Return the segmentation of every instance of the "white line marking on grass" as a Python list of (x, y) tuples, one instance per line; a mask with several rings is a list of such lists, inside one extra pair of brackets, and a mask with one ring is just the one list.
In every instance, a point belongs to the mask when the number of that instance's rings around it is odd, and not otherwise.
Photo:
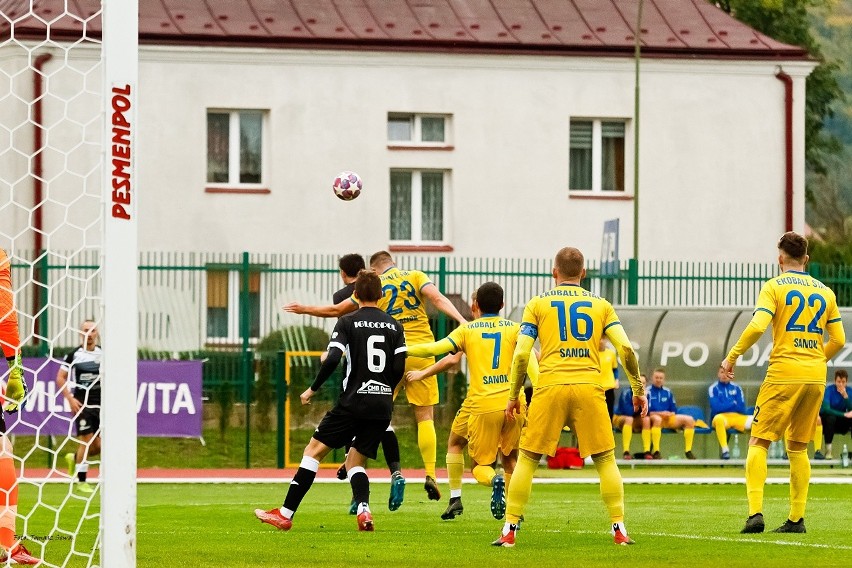
[[(138, 484), (214, 484), (233, 483), (256, 484), (287, 484), (293, 479), (288, 477), (274, 478), (262, 478), (219, 477), (215, 478), (167, 478), (137, 479)], [(646, 477), (638, 478), (624, 477), (623, 481), (625, 485), (640, 484), (669, 485), (745, 485), (745, 478), (689, 477)], [(599, 484), (599, 479), (595, 477), (588, 478), (536, 478), (532, 481), (536, 484)], [(811, 485), (847, 485), (852, 484), (852, 477), (819, 477), (811, 479)], [(767, 479), (766, 483), (770, 485), (784, 485), (789, 483), (789, 477)], [(347, 484), (347, 482), (334, 479), (318, 478), (313, 483), (328, 483)], [(390, 477), (370, 478), (372, 483), (390, 483)], [(405, 478), (408, 483), (424, 483), (424, 478)], [(42, 483), (51, 483), (52, 480), (23, 480), (19, 482)], [(439, 478), (438, 482), (447, 484), (447, 478)], [(475, 480), (463, 480), (467, 484), (476, 484)]]
[[(751, 543), (825, 549), (839, 550), (852, 550), (852, 546), (847, 546), (836, 544), (813, 543), (797, 541), (779, 540), (769, 540), (756, 537), (743, 537), (739, 538), (690, 534), (665, 533), (661, 532), (640, 533), (640, 536), (648, 536), (695, 540), (724, 542), (731, 543)], [(593, 531), (579, 530), (577, 531), (571, 531), (579, 534), (594, 535), (600, 535), (601, 531)]]
[[(173, 478), (137, 478), (137, 484), (224, 484), (229, 483), (252, 484), (289, 484), (293, 479), (289, 477), (259, 478), (227, 477), (177, 477)], [(742, 477), (623, 477), (624, 485), (744, 485), (746, 480)], [(600, 480), (596, 477), (586, 478), (536, 478), (532, 481), (536, 484), (598, 485)], [(852, 476), (834, 477), (815, 477), (810, 480), (810, 485), (852, 485)], [(27, 485), (70, 484), (67, 479), (24, 478), (18, 480), (19, 485)], [(765, 480), (768, 485), (784, 485), (789, 483), (789, 477), (776, 477)], [(335, 478), (318, 478), (313, 483), (326, 483), (349, 484)], [(390, 477), (369, 478), (372, 483), (390, 483)], [(405, 478), (408, 483), (423, 483), (425, 478)], [(473, 486), (477, 482), (472, 479), (466, 479), (462, 482)], [(448, 483), (447, 478), (438, 478), (439, 483)], [(91, 482), (97, 483), (98, 479)]]

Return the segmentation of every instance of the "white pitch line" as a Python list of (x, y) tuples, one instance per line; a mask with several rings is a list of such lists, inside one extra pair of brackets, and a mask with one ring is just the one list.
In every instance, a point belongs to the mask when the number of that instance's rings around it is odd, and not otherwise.
[[(287, 477), (249, 478), (235, 477), (177, 477), (175, 478), (141, 478), (136, 481), (140, 484), (229, 484), (233, 483), (248, 484), (280, 484), (289, 483), (293, 478)], [(625, 477), (623, 481), (625, 485), (745, 485), (745, 480), (741, 477), (734, 478), (706, 477), (647, 477), (637, 478)], [(578, 485), (599, 484), (599, 478), (534, 478), (534, 484), (555, 484)], [(852, 476), (849, 477), (817, 477), (811, 479), (810, 485), (852, 485)], [(69, 484), (69, 479), (19, 478), (19, 484), (39, 485), (44, 484)], [(789, 478), (785, 477), (767, 478), (766, 485), (784, 485), (789, 483)], [(318, 478), (313, 483), (348, 483), (334, 478)], [(390, 483), (390, 477), (370, 478), (373, 483)], [(407, 483), (423, 483), (425, 478), (406, 478)], [(472, 485), (477, 483), (472, 479), (464, 479), (462, 483)], [(447, 484), (447, 478), (439, 478), (438, 482)]]
[[(648, 536), (707, 541), (714, 541), (730, 543), (751, 543), (824, 549), (839, 550), (852, 550), (852, 546), (848, 546), (836, 544), (811, 543), (799, 541), (777, 540), (769, 540), (756, 537), (745, 537), (737, 538), (688, 534), (664, 533), (660, 532), (640, 533), (639, 537)], [(570, 531), (578, 534), (597, 535), (601, 535), (600, 531), (593, 531), (579, 530), (577, 531)]]
[[(691, 477), (648, 477), (644, 478), (623, 478), (624, 485), (744, 485), (746, 481), (742, 478)], [(179, 478), (137, 479), (139, 484), (176, 484), (191, 483), (195, 484), (216, 483), (243, 483), (250, 484), (289, 483), (292, 478), (284, 477), (280, 478)], [(578, 485), (599, 484), (599, 478), (535, 478), (533, 484), (557, 484)], [(811, 485), (845, 485), (852, 484), (852, 477), (811, 478)], [(784, 485), (789, 483), (789, 478), (767, 478), (767, 485)], [(314, 483), (337, 483), (344, 484), (348, 482), (330, 478), (315, 479)], [(390, 477), (370, 478), (373, 483), (390, 483)], [(425, 478), (406, 478), (406, 482), (412, 484), (423, 483)], [(474, 485), (477, 481), (470, 479), (465, 479), (462, 483)], [(447, 483), (446, 478), (439, 478), (438, 483)]]

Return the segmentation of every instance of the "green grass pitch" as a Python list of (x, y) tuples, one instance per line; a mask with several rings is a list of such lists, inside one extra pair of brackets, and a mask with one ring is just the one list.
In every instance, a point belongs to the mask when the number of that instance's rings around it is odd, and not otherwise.
[[(490, 547), (503, 523), (492, 518), (488, 509), (489, 489), (470, 485), (464, 487), (465, 514), (450, 522), (438, 518), (448, 502), (445, 494), (441, 502), (428, 502), (419, 484), (409, 483), (403, 508), (391, 514), (386, 507), (388, 484), (372, 484), (372, 498), (376, 532), (358, 533), (354, 517), (347, 515), (349, 496), (348, 483), (315, 484), (295, 517), (293, 529), (285, 534), (254, 519), (254, 507), (270, 508), (281, 504), (287, 484), (169, 485), (140, 485), (138, 509), (138, 566), (215, 567), (283, 566), (340, 567), (396, 566), (451, 567), (483, 565), (553, 567), (580, 566), (796, 566), (848, 566), (852, 548), (848, 530), (849, 485), (821, 485), (811, 486), (806, 535), (739, 534), (747, 510), (743, 485), (626, 485), (627, 527), (637, 544), (626, 548), (613, 545), (597, 485), (535, 485), (515, 549)], [(767, 487), (765, 513), (770, 530), (784, 521), (788, 508), (788, 487), (776, 485)]]
[[(536, 484), (515, 549), (502, 549), (490, 546), (503, 524), (489, 515), (489, 489), (465, 484), (464, 491), (465, 514), (450, 522), (439, 519), (448, 501), (429, 502), (419, 484), (409, 483), (403, 508), (393, 513), (386, 510), (388, 484), (373, 483), (372, 496), (376, 533), (358, 533), (354, 517), (348, 515), (349, 487), (345, 482), (315, 484), (300, 508), (291, 531), (283, 533), (254, 519), (253, 510), (281, 505), (287, 484), (140, 484), (138, 490), (138, 567), (147, 567), (356, 567), (427, 567), (534, 566), (538, 568), (577, 566), (640, 566), (813, 567), (849, 566), (852, 544), (848, 533), (850, 485), (812, 485), (804, 535), (739, 535), (747, 511), (743, 485), (626, 485), (627, 526), (636, 546), (615, 547), (608, 532), (608, 519), (595, 484)], [(83, 553), (91, 550), (97, 530), (97, 505), (70, 495), (66, 484), (21, 485), (19, 512), (27, 521), (19, 521), (18, 532), (27, 535), (27, 546), (52, 564), (69, 567), (87, 566)], [(788, 489), (782, 485), (767, 486), (765, 514), (770, 529), (781, 524), (787, 515)], [(57, 530), (74, 531), (80, 525), (76, 542)]]

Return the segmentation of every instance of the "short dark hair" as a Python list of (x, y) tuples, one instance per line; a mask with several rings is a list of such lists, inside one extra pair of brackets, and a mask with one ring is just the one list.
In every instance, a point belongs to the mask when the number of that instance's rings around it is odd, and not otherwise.
[(559, 274), (567, 278), (575, 278), (581, 275), (585, 263), (583, 254), (577, 249), (573, 247), (566, 247), (559, 250), (554, 261), (554, 266)]
[(495, 282), (486, 282), (479, 287), (475, 293), (474, 298), (479, 306), (480, 310), (484, 313), (493, 314), (497, 314), (503, 306), (504, 296), (504, 291), (500, 285)]
[(843, 378), (848, 380), (848, 374), (846, 370), (844, 369), (837, 369), (835, 372), (834, 376), (835, 380), (838, 378)]
[(363, 302), (376, 302), (382, 297), (381, 280), (374, 270), (361, 270), (358, 273), (355, 283), (355, 288), (354, 292), (357, 299)]
[(371, 255), (370, 260), (370, 265), (372, 266), (378, 263), (382, 263), (388, 261), (393, 262), (392, 256), (386, 251), (379, 251)]
[(355, 253), (351, 253), (340, 257), (338, 264), (340, 270), (346, 275), (350, 277), (356, 277), (360, 271), (366, 267), (364, 259), (362, 255)]
[(778, 249), (788, 256), (791, 259), (797, 261), (803, 261), (808, 252), (808, 240), (803, 236), (793, 231), (789, 231), (781, 236), (778, 243)]

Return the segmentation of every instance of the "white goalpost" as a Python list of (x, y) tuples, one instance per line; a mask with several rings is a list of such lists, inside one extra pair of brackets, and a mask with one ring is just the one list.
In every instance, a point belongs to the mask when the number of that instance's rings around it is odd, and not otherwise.
[(104, 127), (104, 218), (103, 269), (104, 359), (102, 364), (103, 388), (102, 428), (103, 432), (101, 537), (103, 566), (122, 568), (135, 567), (136, 537), (136, 465), (137, 429), (136, 414), (137, 366), (137, 270), (138, 254), (137, 231), (138, 191), (135, 152), (138, 69), (138, 0), (103, 0)]
[[(136, 154), (138, 83), (138, 0), (0, 0), (0, 247), (9, 255), (26, 380), (31, 391), (20, 413), (6, 416), (7, 438), (14, 442), (14, 461), (19, 492), (15, 520), (15, 547), (23, 545), (47, 567), (80, 566), (136, 567), (137, 325), (138, 252), (137, 217), (139, 196)], [(75, 493), (73, 473), (66, 473), (61, 452), (72, 452), (80, 443), (69, 407), (55, 388), (56, 372), (65, 354), (80, 343), (79, 324), (87, 318), (95, 318), (101, 334), (101, 457), (88, 460), (100, 468), (92, 495)], [(3, 503), (0, 518), (14, 511)], [(5, 381), (9, 372), (1, 365), (0, 377)]]

